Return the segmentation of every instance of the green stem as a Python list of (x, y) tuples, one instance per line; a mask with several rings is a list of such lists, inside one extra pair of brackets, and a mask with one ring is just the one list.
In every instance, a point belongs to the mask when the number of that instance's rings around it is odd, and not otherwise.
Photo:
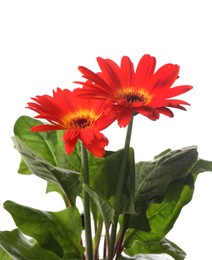
[(107, 248), (106, 246), (107, 250), (109, 256), (111, 250), (110, 243), (110, 238), (109, 229), (109, 225), (108, 225), (104, 228), (106, 229), (105, 232), (105, 239), (106, 237), (105, 242), (107, 244)]
[(99, 218), (98, 225), (95, 237), (95, 246), (94, 255), (94, 259), (97, 260), (99, 259), (99, 246), (101, 238), (102, 233), (103, 221), (103, 220), (100, 216)]
[(111, 233), (110, 242), (110, 248), (109, 255), (108, 259), (111, 260), (113, 259), (115, 249), (116, 237), (116, 236), (118, 221), (120, 213), (121, 199), (123, 188), (125, 176), (125, 172), (127, 164), (128, 159), (128, 155), (130, 143), (132, 130), (133, 124), (133, 116), (128, 126), (126, 136), (124, 149), (123, 153), (122, 158), (120, 169), (116, 194), (116, 198), (114, 216)]
[[(91, 226), (90, 207), (90, 198), (88, 193), (83, 189), (83, 200), (84, 212), (85, 230), (86, 249), (86, 252), (87, 260), (93, 260), (93, 254), (92, 237)], [(87, 151), (83, 145), (82, 143), (82, 169), (83, 183), (87, 185), (89, 185), (89, 171), (88, 156)]]
[(123, 224), (119, 232), (118, 238), (115, 250), (116, 250), (116, 254), (117, 256), (121, 254), (123, 250), (123, 246), (122, 246), (126, 230), (127, 230), (128, 223), (130, 218), (130, 215), (129, 214), (125, 214), (124, 217)]

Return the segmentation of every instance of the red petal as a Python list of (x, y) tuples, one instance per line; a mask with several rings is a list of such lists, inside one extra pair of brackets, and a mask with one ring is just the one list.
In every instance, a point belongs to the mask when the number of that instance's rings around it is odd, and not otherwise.
[(145, 116), (154, 121), (158, 119), (159, 119), (159, 114), (157, 110), (153, 108), (145, 106), (142, 107), (134, 109), (139, 113)]
[(175, 81), (178, 77), (179, 71), (179, 66), (177, 65), (169, 64), (165, 64), (165, 65), (158, 69), (150, 81), (148, 85), (148, 91), (154, 91), (158, 89), (166, 88), (170, 88)]
[(93, 154), (98, 157), (103, 157), (104, 153), (105, 155), (105, 151), (104, 147), (108, 145), (108, 140), (103, 134), (98, 131), (91, 129), (87, 128), (89, 129), (82, 129), (80, 132), (80, 138), (85, 148)]
[[(98, 95), (100, 91), (100, 93), (104, 96), (109, 94), (110, 96), (112, 89), (111, 91), (111, 87), (101, 78), (96, 74), (83, 67), (79, 67), (79, 69), (82, 73), (84, 70), (88, 70), (89, 72), (88, 74), (84, 74), (83, 77), (88, 79), (89, 80), (84, 83), (85, 82), (81, 82), (75, 81), (74, 83), (80, 84), (84, 86), (85, 92), (87, 92), (87, 95), (88, 97), (91, 96), (89, 92), (90, 91), (94, 92), (92, 94)], [(92, 83), (94, 82), (95, 84)]]
[(121, 73), (122, 79), (121, 78), (122, 84), (122, 86), (127, 86), (125, 87), (134, 86), (134, 74), (135, 76), (134, 70), (134, 66), (129, 57), (125, 56), (124, 56), (121, 61), (121, 71), (122, 75)]
[(137, 66), (135, 80), (135, 85), (138, 86), (145, 86), (154, 73), (155, 68), (156, 64), (156, 60), (155, 58), (151, 56), (146, 54), (140, 60)]
[(30, 130), (33, 132), (42, 132), (51, 131), (62, 130), (63, 128), (61, 126), (57, 125), (39, 125), (32, 127)]
[(174, 118), (174, 116), (173, 112), (169, 109), (165, 107), (160, 107), (162, 108), (157, 108), (157, 111), (160, 113), (172, 118), (173, 116)]
[(111, 61), (109, 61), (100, 57), (98, 57), (97, 60), (100, 67), (102, 71), (102, 74), (100, 72), (100, 75), (103, 75), (103, 76), (105, 80), (112, 90), (116, 89), (114, 88), (119, 88), (121, 85), (119, 78), (119, 75), (116, 74), (116, 70), (115, 72), (112, 66), (111, 68)]
[(65, 148), (66, 152), (68, 155), (72, 152), (73, 152), (74, 149), (77, 142), (79, 138), (79, 130), (75, 129), (70, 129), (66, 131), (63, 136), (63, 140), (65, 144)]
[(171, 98), (175, 96), (181, 95), (181, 94), (185, 93), (193, 88), (192, 86), (188, 85), (181, 85), (183, 86), (179, 86), (171, 88), (166, 91), (163, 92), (165, 93), (158, 93), (159, 96), (164, 96), (167, 100), (167, 98)]
[(118, 113), (117, 114), (117, 119), (119, 127), (126, 127), (129, 123), (132, 118), (132, 109), (130, 108), (128, 108), (124, 106), (119, 105), (120, 109)]

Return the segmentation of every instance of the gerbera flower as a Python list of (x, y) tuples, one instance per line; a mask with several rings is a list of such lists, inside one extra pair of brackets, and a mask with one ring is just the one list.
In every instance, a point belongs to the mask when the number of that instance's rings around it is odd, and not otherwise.
[(53, 92), (53, 96), (45, 95), (41, 96), (37, 96), (34, 98), (30, 98), (35, 102), (29, 102), (27, 108), (31, 109), (39, 114), (34, 118), (40, 118), (45, 119), (51, 124), (44, 124), (35, 126), (30, 129), (35, 132), (62, 130), (66, 130), (63, 136), (63, 140), (65, 144), (66, 153), (69, 154), (73, 151), (78, 140), (81, 140), (85, 148), (97, 157), (102, 157), (105, 152), (104, 147), (108, 145), (108, 140), (100, 131), (109, 126), (115, 119), (114, 114), (109, 111), (105, 100), (81, 99), (75, 95), (82, 89), (75, 89), (73, 92), (67, 89), (62, 90), (59, 88)]
[(156, 62), (156, 58), (146, 54), (140, 59), (135, 72), (134, 66), (129, 57), (125, 56), (122, 58), (120, 67), (112, 60), (99, 57), (96, 59), (102, 72), (95, 73), (88, 69), (82, 66), (79, 66), (79, 70), (87, 80), (86, 82), (75, 82), (83, 85), (83, 91), (80, 95), (88, 98), (89, 97), (100, 99), (110, 100), (115, 107), (118, 123), (120, 127), (128, 125), (133, 115), (139, 113), (147, 117), (152, 120), (158, 120), (161, 113), (172, 118), (174, 113), (168, 108), (176, 108), (186, 110), (183, 105), (189, 105), (187, 102), (172, 98), (188, 91), (193, 87), (189, 85), (183, 85), (175, 87), (171, 87), (178, 77), (180, 66), (172, 64), (166, 64), (161, 67), (155, 72)]

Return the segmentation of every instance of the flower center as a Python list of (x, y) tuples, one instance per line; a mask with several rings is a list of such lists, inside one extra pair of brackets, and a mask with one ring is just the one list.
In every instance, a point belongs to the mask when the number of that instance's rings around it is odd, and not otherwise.
[(133, 87), (127, 87), (125, 88), (121, 88), (116, 91), (117, 98), (119, 98), (126, 101), (130, 103), (130, 104), (138, 102), (141, 102), (145, 104), (149, 103), (152, 97), (148, 92), (142, 89), (137, 89)]
[(81, 110), (75, 111), (64, 116), (64, 117), (62, 120), (65, 129), (74, 128), (81, 129), (84, 128), (88, 128), (92, 126), (95, 121), (99, 118), (99, 115), (93, 112), (95, 111), (87, 109)]
[(80, 129), (82, 128), (86, 128), (90, 126), (91, 125), (91, 121), (89, 117), (85, 118), (77, 118), (73, 119), (70, 123), (71, 127)]
[(144, 97), (142, 96), (140, 97), (136, 95), (130, 94), (126, 94), (128, 95), (123, 96), (124, 100), (128, 101), (130, 103), (138, 102), (139, 101), (144, 102)]

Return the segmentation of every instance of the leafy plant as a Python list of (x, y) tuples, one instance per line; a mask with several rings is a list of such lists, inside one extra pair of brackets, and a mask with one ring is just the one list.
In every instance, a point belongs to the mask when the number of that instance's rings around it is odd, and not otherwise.
[[(134, 149), (130, 145), (134, 117), (139, 113), (153, 120), (158, 119), (160, 113), (173, 117), (172, 113), (168, 106), (183, 109), (187, 102), (168, 99), (192, 89), (188, 85), (169, 88), (178, 76), (179, 69), (177, 65), (166, 64), (154, 74), (154, 59), (146, 54), (141, 60), (139, 67), (135, 73), (128, 57), (123, 57), (122, 66), (118, 69), (111, 60), (97, 59), (103, 72), (95, 74), (84, 67), (79, 67), (87, 80), (83, 88), (73, 91), (57, 89), (53, 94), (53, 98), (47, 95), (34, 97), (32, 102), (28, 103), (29, 108), (39, 113), (37, 117), (48, 120), (51, 124), (45, 124), (38, 120), (27, 116), (22, 116), (15, 121), (13, 141), (15, 148), (21, 155), (21, 160), (18, 172), (22, 174), (33, 174), (47, 182), (47, 192), (57, 192), (64, 202), (64, 208), (57, 212), (45, 211), (24, 206), (12, 201), (6, 201), (3, 206), (11, 215), (17, 227), (11, 231), (0, 231), (0, 258), (4, 260), (19, 259), (61, 260), (82, 259), (94, 260), (105, 259), (165, 259), (167, 255), (177, 260), (183, 260), (186, 254), (180, 247), (166, 238), (167, 233), (172, 229), (183, 207), (192, 200), (195, 183), (199, 174), (206, 171), (212, 171), (212, 161), (207, 161), (199, 158), (196, 146), (185, 147), (174, 151), (169, 149), (156, 156), (150, 161), (144, 161), (134, 162)], [(105, 151), (108, 140), (100, 131), (108, 126), (117, 119), (119, 126), (127, 126), (127, 130), (124, 148), (116, 151)], [(95, 96), (94, 100), (90, 97), (86, 99), (85, 95), (96, 95), (99, 90), (100, 96)], [(76, 199), (81, 199), (83, 207), (81, 212)], [(106, 100), (97, 100), (106, 96)], [(138, 84), (145, 83), (145, 88)], [(111, 95), (109, 90), (114, 91)], [(93, 92), (92, 87), (96, 88)]]
[[(90, 177), (90, 186), (86, 185), (82, 186), (80, 174), (80, 148), (78, 144), (70, 157), (65, 154), (58, 137), (59, 131), (46, 134), (34, 133), (30, 131), (30, 127), (37, 124), (37, 120), (22, 115), (17, 121), (14, 128), (15, 135), (13, 139), (16, 148), (22, 157), (18, 173), (27, 174), (34, 174), (48, 182), (48, 191), (57, 191), (63, 198), (66, 206), (61, 212), (49, 212), (31, 208), (9, 201), (4, 202), (4, 207), (12, 216), (18, 229), (11, 231), (0, 231), (1, 259), (31, 259), (32, 255), (34, 259), (83, 259), (84, 249), (82, 244), (83, 236), (83, 221), (76, 204), (76, 197), (82, 197), (82, 187), (88, 192), (92, 200), (92, 211), (95, 230), (94, 248), (98, 249), (103, 223), (108, 230), (114, 218), (114, 203), (118, 178), (119, 165), (121, 161), (122, 150), (115, 152), (108, 152), (104, 158), (97, 158), (89, 153)], [(121, 212), (119, 220), (119, 231), (117, 237), (117, 252), (122, 253), (135, 258), (135, 255), (139, 255), (139, 259), (146, 259), (146, 254), (158, 254), (165, 253), (170, 255), (175, 259), (185, 259), (185, 252), (172, 242), (165, 238), (166, 234), (171, 230), (181, 210), (192, 198), (194, 190), (194, 184), (199, 173), (206, 171), (212, 171), (212, 163), (198, 158), (197, 148), (193, 146), (174, 151), (168, 150), (149, 161), (134, 163), (133, 148), (130, 148), (126, 178), (124, 180), (125, 191), (122, 195)], [(35, 145), (37, 141), (40, 145)]]

